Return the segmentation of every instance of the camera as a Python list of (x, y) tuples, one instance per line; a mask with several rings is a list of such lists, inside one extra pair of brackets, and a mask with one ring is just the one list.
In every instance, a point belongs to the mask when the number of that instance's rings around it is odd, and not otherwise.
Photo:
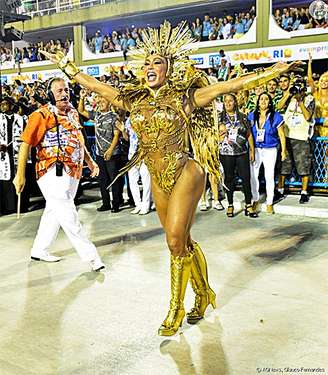
[(306, 89), (304, 81), (301, 79), (296, 79), (290, 87), (289, 91), (291, 96), (293, 96), (299, 94), (304, 94), (306, 91)]

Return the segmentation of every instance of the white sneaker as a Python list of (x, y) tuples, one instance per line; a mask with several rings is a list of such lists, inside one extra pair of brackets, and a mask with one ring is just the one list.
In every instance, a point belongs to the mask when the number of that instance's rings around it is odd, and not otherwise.
[(139, 215), (145, 215), (149, 213), (150, 211), (147, 209), (141, 209), (139, 213)]
[(93, 271), (97, 272), (103, 269), (105, 269), (105, 265), (101, 260), (100, 258), (96, 258), (96, 259), (91, 261), (90, 264)]
[(44, 252), (36, 253), (32, 253), (31, 256), (31, 260), (39, 261), (52, 262), (57, 262), (61, 260), (63, 258), (61, 257), (51, 255), (46, 251), (42, 251)]
[(139, 214), (139, 213), (141, 210), (141, 208), (137, 206), (129, 213), (134, 214)]
[(224, 208), (221, 202), (222, 201), (214, 201), (213, 204), (213, 208), (219, 211), (225, 210), (224, 209)]
[(199, 206), (200, 207), (200, 211), (207, 211), (207, 207), (206, 202), (201, 202)]

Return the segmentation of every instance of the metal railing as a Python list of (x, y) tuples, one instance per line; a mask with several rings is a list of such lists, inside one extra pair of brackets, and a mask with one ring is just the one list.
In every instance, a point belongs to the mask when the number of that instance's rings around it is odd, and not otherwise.
[[(312, 151), (312, 170), (309, 185), (315, 188), (324, 188), (328, 189), (328, 137), (314, 137), (311, 139)], [(296, 187), (301, 186), (301, 178), (297, 174), (295, 170), (291, 176), (286, 182), (287, 185)]]
[(25, 14), (31, 16), (31, 17), (48, 15), (63, 12), (67, 12), (81, 8), (85, 8), (92, 7), (98, 5), (102, 5), (111, 2), (115, 0), (23, 0), (22, 5), (18, 10), (18, 14)]

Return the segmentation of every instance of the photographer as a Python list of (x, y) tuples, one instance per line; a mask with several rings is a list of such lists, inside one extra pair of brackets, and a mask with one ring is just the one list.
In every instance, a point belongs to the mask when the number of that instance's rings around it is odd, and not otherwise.
[(297, 173), (302, 178), (302, 189), (299, 203), (302, 204), (309, 202), (308, 191), (308, 187), (311, 164), (311, 154), (310, 139), (313, 134), (313, 121), (312, 121), (315, 105), (314, 98), (310, 95), (306, 95), (306, 87), (303, 78), (298, 77), (294, 82), (289, 89), (290, 96), (288, 101), (286, 101), (287, 107), (286, 111), (284, 115), (286, 138), (286, 142), (288, 154), (286, 159), (282, 163), (281, 174), (278, 185), (278, 192), (282, 195), (284, 191), (284, 185), (286, 176), (292, 172), (292, 161), (294, 161)]

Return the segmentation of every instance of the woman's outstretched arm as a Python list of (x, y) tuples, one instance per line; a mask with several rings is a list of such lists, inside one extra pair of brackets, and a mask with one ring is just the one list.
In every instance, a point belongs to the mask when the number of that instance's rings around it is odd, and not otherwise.
[(99, 82), (96, 78), (90, 76), (80, 71), (73, 62), (69, 60), (63, 53), (52, 54), (45, 51), (41, 51), (45, 56), (59, 67), (63, 72), (67, 74), (69, 78), (73, 79), (80, 84), (85, 87), (98, 94), (106, 99), (114, 106), (122, 109), (127, 110), (128, 103), (124, 103), (123, 101), (118, 99), (119, 91), (113, 87), (107, 84)]
[(123, 101), (117, 99), (118, 95), (119, 95), (119, 91), (110, 85), (103, 83), (92, 77), (84, 73), (80, 72), (74, 76), (74, 80), (83, 86), (98, 94), (103, 97), (107, 100), (114, 106), (125, 110), (127, 109), (124, 105)]
[(262, 72), (258, 73), (258, 72), (249, 74), (223, 82), (220, 82), (201, 88), (195, 90), (193, 99), (195, 107), (204, 107), (206, 106), (219, 96), (229, 93), (237, 92), (241, 90), (254, 88), (254, 87), (262, 85), (272, 79), (277, 77), (281, 74), (285, 73), (291, 70), (299, 70), (303, 64), (301, 61), (297, 61), (290, 64), (284, 63), (277, 63), (272, 67)]

